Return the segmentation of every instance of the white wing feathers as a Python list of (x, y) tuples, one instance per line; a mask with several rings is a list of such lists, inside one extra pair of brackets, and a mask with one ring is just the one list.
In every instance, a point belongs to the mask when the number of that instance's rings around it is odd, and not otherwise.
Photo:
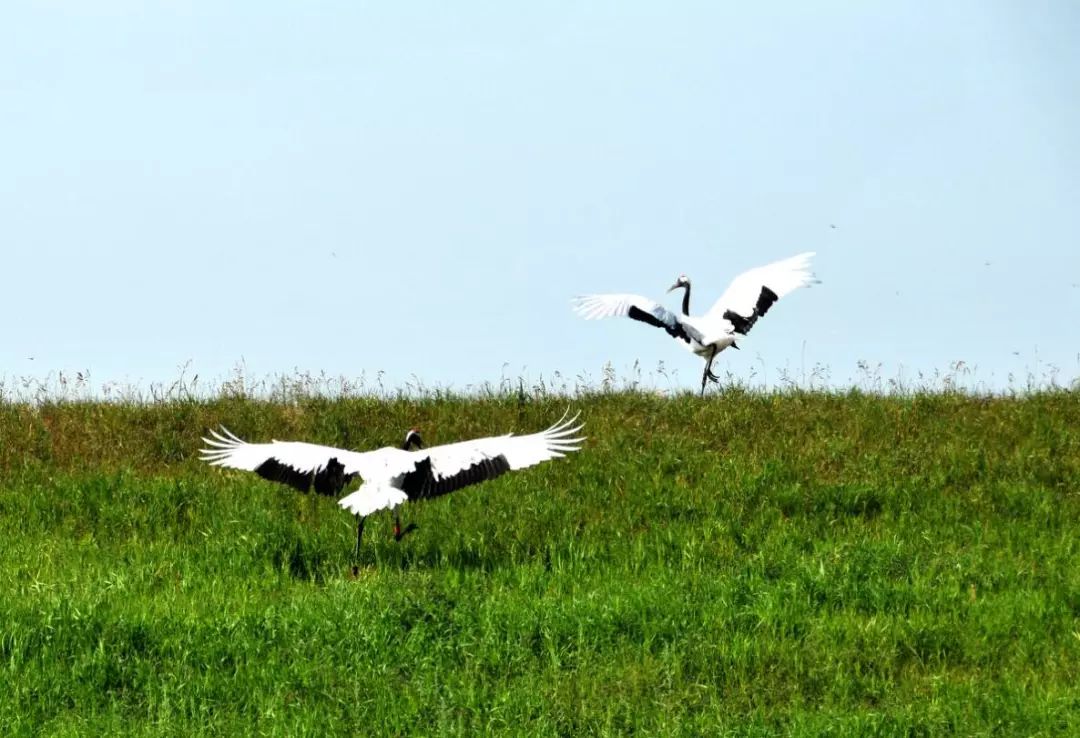
[(574, 436), (583, 428), (583, 424), (574, 425), (578, 414), (567, 420), (565, 415), (547, 430), (524, 436), (508, 434), (433, 447), (426, 451), (415, 452), (418, 461), (426, 456), (431, 462), (432, 474), (439, 479), (453, 476), (486, 459), (504, 457), (511, 470), (523, 469), (554, 458), (560, 458), (569, 452), (577, 451), (584, 438)]
[(648, 313), (656, 315), (660, 311), (670, 313), (663, 306), (653, 300), (642, 296), (631, 294), (597, 294), (575, 297), (572, 302), (574, 311), (587, 320), (629, 316), (632, 307)]
[(577, 297), (572, 300), (573, 309), (582, 317), (589, 320), (625, 316), (663, 329), (671, 336), (683, 342), (684, 346), (694, 351), (696, 341), (699, 345), (703, 334), (695, 320), (684, 316), (679, 316), (653, 300), (638, 295), (628, 294), (597, 294)]
[(777, 298), (781, 298), (799, 288), (820, 282), (810, 270), (810, 261), (815, 252), (807, 252), (749, 270), (735, 277), (722, 295), (706, 314), (707, 319), (720, 319), (726, 311), (731, 311), (743, 317), (749, 317), (753, 314), (763, 287), (767, 287), (774, 292)]
[[(324, 469), (333, 458), (343, 465), (345, 474), (357, 474), (366, 479), (393, 475), (387, 470), (400, 467), (406, 468), (411, 454), (400, 449), (384, 448), (366, 452), (358, 452), (303, 442), (284, 442), (275, 440), (268, 443), (247, 443), (223, 427), (220, 433), (210, 429), (211, 438), (203, 437), (208, 447), (200, 450), (200, 458), (212, 465), (251, 471), (255, 471), (267, 461), (274, 460), (304, 474), (318, 473)], [(404, 456), (403, 463), (395, 463), (400, 456)]]

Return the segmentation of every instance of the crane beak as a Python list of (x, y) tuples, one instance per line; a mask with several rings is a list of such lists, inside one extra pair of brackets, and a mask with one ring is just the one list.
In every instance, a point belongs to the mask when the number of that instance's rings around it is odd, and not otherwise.
[(677, 282), (667, 289), (667, 293), (669, 293), (683, 286)]

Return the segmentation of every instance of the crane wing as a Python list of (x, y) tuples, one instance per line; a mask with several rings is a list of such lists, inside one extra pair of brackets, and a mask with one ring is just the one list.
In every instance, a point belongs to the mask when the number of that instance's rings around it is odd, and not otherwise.
[(723, 294), (706, 314), (705, 319), (712, 325), (721, 321), (729, 322), (732, 332), (745, 335), (778, 299), (799, 288), (820, 282), (810, 270), (810, 260), (815, 252), (808, 252), (749, 270), (735, 277)]
[(628, 294), (596, 294), (576, 297), (572, 302), (575, 313), (588, 320), (625, 316), (665, 330), (668, 334), (689, 344), (693, 341), (701, 342), (702, 334), (698, 329), (653, 300), (638, 295)]
[(358, 475), (366, 479), (387, 478), (407, 467), (410, 453), (402, 450), (388, 447), (366, 452), (358, 452), (310, 443), (273, 441), (269, 443), (247, 443), (222, 426), (220, 433), (211, 429), (209, 437), (203, 437), (206, 447), (200, 450), (200, 458), (212, 465), (252, 471), (269, 480), (284, 483), (305, 492), (313, 485), (318, 493), (333, 495), (339, 493), (346, 484)]
[(567, 419), (565, 414), (559, 421), (544, 431), (524, 436), (503, 435), (438, 446), (409, 454), (417, 459), (414, 468), (393, 481), (411, 500), (437, 497), (467, 486), (496, 478), (509, 471), (526, 468), (577, 450), (584, 438), (576, 436), (584, 424), (575, 425), (578, 416)]
[(565, 413), (561, 420), (544, 431), (520, 437), (511, 434), (444, 445), (413, 452), (388, 447), (363, 453), (303, 442), (247, 443), (223, 427), (220, 433), (212, 430), (200, 457), (212, 465), (252, 471), (267, 479), (287, 484), (305, 492), (312, 486), (321, 494), (336, 495), (357, 475), (368, 482), (355, 492), (338, 501), (341, 506), (362, 515), (409, 500), (436, 497), (470, 485), (498, 477), (510, 470), (525, 468), (579, 449), (583, 438), (575, 436), (584, 425), (575, 425), (577, 415), (567, 421)]

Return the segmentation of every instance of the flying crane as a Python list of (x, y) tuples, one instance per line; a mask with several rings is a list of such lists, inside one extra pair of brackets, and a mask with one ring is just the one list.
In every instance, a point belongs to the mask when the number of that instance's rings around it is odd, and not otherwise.
[(719, 378), (711, 368), (716, 355), (728, 347), (739, 348), (736, 341), (747, 334), (778, 300), (796, 289), (820, 282), (810, 270), (810, 260), (814, 253), (808, 252), (749, 270), (737, 276), (706, 314), (698, 316), (689, 315), (691, 282), (684, 274), (667, 291), (684, 289), (681, 315), (672, 312), (654, 300), (634, 294), (598, 294), (575, 297), (573, 301), (574, 311), (586, 319), (596, 319), (626, 316), (664, 330), (682, 345), (705, 359), (706, 363), (702, 377), (701, 392), (703, 396), (707, 381), (719, 382)]

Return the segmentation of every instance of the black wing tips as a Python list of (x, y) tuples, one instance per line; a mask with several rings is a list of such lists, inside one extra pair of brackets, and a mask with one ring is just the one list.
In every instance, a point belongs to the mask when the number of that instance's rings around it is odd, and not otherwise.
[(763, 286), (758, 298), (754, 309), (749, 317), (742, 316), (731, 310), (726, 310), (722, 317), (731, 323), (735, 332), (745, 336), (760, 317), (764, 316), (768, 311), (779, 299), (778, 295), (767, 286)]
[(484, 459), (452, 475), (436, 478), (432, 471), (430, 458), (425, 458), (416, 464), (416, 468), (403, 476), (400, 487), (410, 501), (439, 497), (462, 488), (497, 478), (511, 470), (510, 464), (503, 455)]
[(656, 327), (671, 331), (671, 326), (663, 321), (658, 317), (649, 312), (643, 310), (633, 305), (628, 309), (628, 316), (632, 319), (640, 321)]
[(354, 478), (355, 474), (346, 474), (344, 465), (340, 463), (336, 457), (329, 460), (325, 466), (316, 472), (302, 472), (271, 457), (258, 466), (254, 472), (266, 480), (285, 484), (303, 493), (313, 489), (318, 495), (338, 497), (348, 483)]
[[(314, 472), (300, 470), (271, 456), (252, 470), (259, 476), (269, 481), (285, 484), (305, 494), (313, 488), (320, 495), (337, 496), (349, 482), (358, 475), (346, 474), (344, 465), (335, 457), (330, 458), (327, 463)], [(231, 466), (227, 462), (236, 450), (248, 444), (224, 427), (220, 425), (220, 432), (210, 429), (210, 436), (202, 439), (208, 445), (200, 451), (202, 460), (217, 466)]]
[(325, 467), (316, 474), (313, 481), (313, 486), (316, 493), (320, 495), (338, 497), (346, 485), (354, 479), (355, 474), (346, 474), (344, 465), (335, 457), (330, 459)]
[(773, 290), (766, 286), (763, 286), (756, 305), (755, 310), (756, 314), (760, 317), (765, 315), (770, 308), (778, 301), (779, 297)]
[(641, 309), (636, 306), (631, 306), (627, 314), (631, 318), (662, 329), (671, 336), (689, 343), (693, 340), (701, 341), (701, 334), (678, 320), (675, 315), (667, 311), (663, 311), (658, 315)]
[(310, 473), (303, 473), (288, 465), (284, 464), (273, 458), (269, 458), (253, 470), (255, 473), (266, 480), (285, 484), (303, 493), (307, 493), (311, 487), (314, 475)]

